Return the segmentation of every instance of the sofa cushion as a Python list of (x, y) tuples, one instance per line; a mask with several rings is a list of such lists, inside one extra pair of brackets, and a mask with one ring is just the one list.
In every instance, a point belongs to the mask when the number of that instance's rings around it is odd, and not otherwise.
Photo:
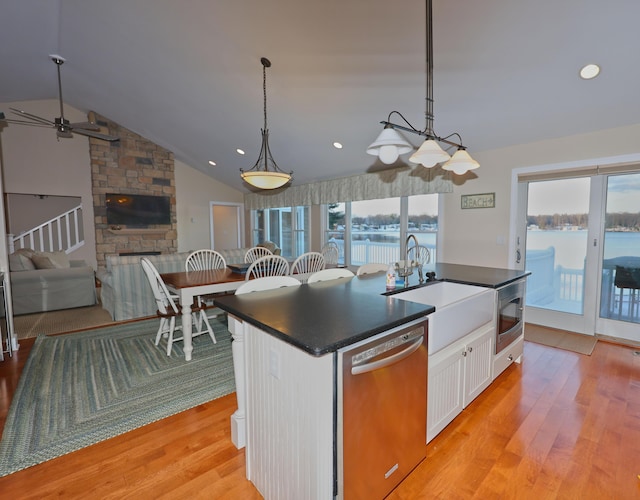
[(35, 264), (36, 269), (65, 269), (70, 268), (70, 263), (67, 254), (63, 251), (59, 251), (57, 252), (38, 252), (31, 257), (32, 262)]
[(31, 258), (36, 252), (34, 250), (27, 248), (17, 250), (9, 256), (9, 267), (12, 272), (33, 270), (37, 269)]

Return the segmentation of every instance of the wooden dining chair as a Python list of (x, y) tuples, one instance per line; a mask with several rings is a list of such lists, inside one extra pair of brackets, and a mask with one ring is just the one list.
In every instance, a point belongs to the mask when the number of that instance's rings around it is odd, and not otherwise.
[[(185, 264), (186, 271), (214, 269), (226, 269), (226, 259), (218, 252), (211, 249), (201, 249), (194, 251), (188, 255)], [(203, 317), (207, 315), (206, 306), (213, 303), (213, 295), (206, 296), (198, 296), (197, 301), (198, 306), (201, 307), (199, 314), (199, 322), (198, 326), (200, 330), (202, 325)], [(220, 316), (224, 312), (218, 308), (208, 313), (208, 318)]]
[(318, 271), (309, 276), (307, 283), (309, 284), (341, 278), (349, 277), (353, 277), (354, 273), (348, 269), (344, 268), (331, 268)]
[(257, 246), (251, 248), (245, 253), (244, 260), (245, 263), (251, 263), (262, 257), (274, 254), (268, 249), (264, 247)]
[(235, 292), (236, 295), (285, 287), (298, 286), (302, 283), (292, 276), (269, 276), (267, 277), (257, 278), (244, 282)]
[(270, 254), (270, 255), (265, 256), (258, 259), (251, 264), (246, 273), (245, 280), (247, 281), (253, 278), (260, 278), (270, 276), (284, 276), (289, 275), (289, 263), (285, 258), (279, 255)]
[(334, 242), (330, 242), (323, 246), (320, 253), (322, 254), (325, 260), (325, 264), (337, 265), (339, 261), (339, 249), (338, 245)]
[(295, 259), (291, 267), (291, 271), (290, 272), (292, 275), (297, 273), (301, 274), (306, 273), (311, 273), (325, 269), (325, 261), (323, 255), (319, 252), (306, 252)]
[(376, 273), (383, 272), (387, 270), (390, 264), (376, 263), (367, 263), (362, 265), (358, 269), (356, 273), (357, 276)]
[[(157, 314), (160, 319), (160, 324), (156, 335), (155, 346), (159, 345), (160, 339), (165, 336), (167, 340), (167, 355), (170, 356), (173, 342), (183, 340), (183, 337), (175, 337), (175, 332), (182, 329), (182, 325), (176, 325), (176, 318), (181, 316), (181, 308), (176, 302), (177, 296), (171, 294), (165, 284), (156, 268), (148, 259), (143, 257), (141, 260), (141, 264), (152, 290), (157, 306)], [(192, 337), (195, 337), (204, 333), (208, 333), (214, 343), (218, 342), (205, 314), (201, 323), (199, 316), (200, 311), (195, 303), (192, 307), (191, 321), (195, 324), (205, 325), (205, 329), (199, 328), (195, 328)]]

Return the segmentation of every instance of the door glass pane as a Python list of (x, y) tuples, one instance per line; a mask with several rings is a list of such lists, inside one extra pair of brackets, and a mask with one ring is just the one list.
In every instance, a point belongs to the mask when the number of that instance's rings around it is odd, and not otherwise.
[(295, 207), (296, 218), (295, 221), (295, 250), (296, 256), (298, 256), (309, 251), (310, 245), (309, 246), (310, 236), (310, 211), (308, 206), (304, 206), (302, 207)]
[(583, 315), (584, 303), (584, 295), (583, 290), (587, 244), (587, 227), (589, 204), (590, 178), (580, 178), (530, 182), (528, 192), (526, 253), (526, 269), (532, 273), (527, 280), (526, 305), (535, 307)]
[(438, 226), (438, 194), (427, 194), (425, 195), (416, 195), (408, 197), (408, 221), (407, 234), (412, 234), (416, 236), (419, 244), (428, 248), (430, 253), (430, 262), (424, 267), (428, 269), (435, 269), (436, 255), (436, 246)]
[(400, 252), (400, 197), (374, 200), (351, 202), (351, 265), (359, 265), (370, 262), (387, 263), (399, 261)]
[(604, 247), (601, 288), (600, 314), (601, 318), (607, 318), (638, 323), (640, 319), (640, 174), (610, 175), (607, 181), (607, 196), (605, 218)]
[(345, 264), (344, 244), (345, 238), (345, 203), (333, 203), (327, 205), (327, 218), (326, 218), (328, 227), (325, 230), (325, 243), (332, 242), (337, 243), (339, 250), (339, 258), (338, 262), (341, 264)]
[(267, 220), (265, 210), (256, 210), (252, 213), (254, 214), (252, 239), (251, 246), (255, 246), (264, 241), (265, 239), (266, 230), (265, 225)]

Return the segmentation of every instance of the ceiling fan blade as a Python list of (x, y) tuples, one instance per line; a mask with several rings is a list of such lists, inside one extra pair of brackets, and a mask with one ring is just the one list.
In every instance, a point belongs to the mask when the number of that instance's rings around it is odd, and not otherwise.
[(11, 119), (4, 118), (4, 119), (0, 118), (0, 122), (1, 121), (11, 124), (15, 124), (32, 126), (39, 127), (52, 128), (53, 126), (49, 124), (41, 123), (33, 121), (27, 121)]
[(82, 129), (86, 130), (99, 131), (100, 127), (96, 124), (91, 122), (80, 122), (76, 123), (70, 123), (69, 126), (73, 129)]
[(50, 126), (54, 126), (54, 122), (33, 114), (14, 108), (9, 108), (13, 113), (19, 116), (33, 120)]
[(72, 129), (72, 132), (75, 133), (86, 136), (107, 141), (119, 141), (119, 137), (104, 134), (84, 129)]

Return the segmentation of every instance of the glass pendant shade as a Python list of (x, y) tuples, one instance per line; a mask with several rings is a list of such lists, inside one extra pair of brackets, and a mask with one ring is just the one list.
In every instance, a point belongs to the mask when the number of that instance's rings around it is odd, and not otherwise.
[(476, 169), (479, 167), (479, 163), (472, 158), (467, 152), (466, 150), (460, 149), (441, 167), (445, 170), (451, 171), (458, 175), (462, 175), (468, 171)]
[(388, 164), (392, 164), (398, 159), (399, 155), (409, 153), (414, 147), (407, 141), (394, 129), (386, 126), (375, 141), (367, 148), (366, 152), (371, 155), (378, 156), (383, 163)]
[(291, 175), (283, 172), (271, 171), (261, 171), (249, 171), (241, 173), (242, 179), (253, 186), (262, 189), (275, 189), (283, 186), (291, 180)]
[(449, 154), (443, 150), (437, 142), (432, 139), (425, 140), (420, 147), (409, 159), (410, 162), (423, 165), (424, 167), (429, 168), (433, 167), (437, 164), (447, 161), (451, 158)]

